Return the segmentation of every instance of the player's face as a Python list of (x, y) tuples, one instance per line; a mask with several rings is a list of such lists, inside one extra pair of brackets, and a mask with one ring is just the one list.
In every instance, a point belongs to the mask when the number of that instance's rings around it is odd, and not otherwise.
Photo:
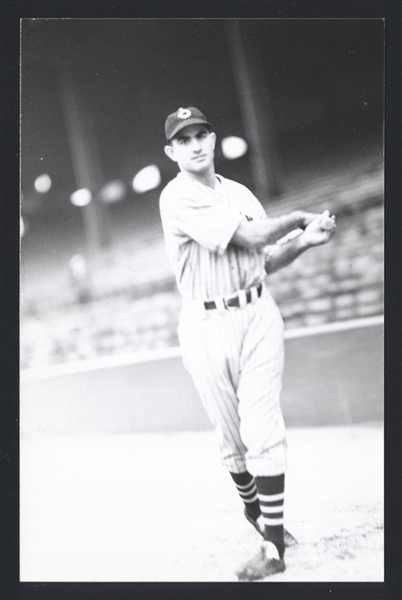
[(165, 147), (166, 154), (173, 160), (178, 163), (180, 170), (195, 174), (201, 174), (205, 173), (212, 168), (214, 157), (214, 151), (216, 139), (215, 134), (202, 125), (192, 125), (181, 130), (168, 146)]

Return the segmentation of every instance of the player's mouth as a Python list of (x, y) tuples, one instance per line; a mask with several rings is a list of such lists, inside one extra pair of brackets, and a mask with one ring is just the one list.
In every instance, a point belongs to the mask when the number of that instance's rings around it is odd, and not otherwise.
[(203, 159), (206, 158), (206, 155), (201, 155), (193, 157), (192, 161), (193, 160)]

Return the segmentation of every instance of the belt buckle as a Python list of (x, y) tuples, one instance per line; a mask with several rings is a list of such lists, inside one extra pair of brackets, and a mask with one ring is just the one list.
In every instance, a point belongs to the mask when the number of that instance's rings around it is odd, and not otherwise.
[[(228, 310), (232, 310), (243, 309), (249, 302), (247, 298), (247, 291), (245, 290), (240, 290), (239, 292), (227, 299), (223, 299), (224, 307)], [(232, 306), (227, 303), (231, 300), (237, 301), (237, 305)]]
[(237, 306), (232, 306), (228, 304), (229, 301), (236, 298), (233, 296), (227, 299), (225, 298), (223, 298), (223, 304), (225, 309), (228, 310), (234, 310), (238, 308)]

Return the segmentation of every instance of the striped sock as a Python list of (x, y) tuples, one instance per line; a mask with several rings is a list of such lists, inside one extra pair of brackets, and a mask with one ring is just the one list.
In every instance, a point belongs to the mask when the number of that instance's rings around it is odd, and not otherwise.
[(251, 518), (255, 520), (260, 516), (261, 512), (257, 494), (257, 489), (254, 477), (247, 471), (240, 473), (229, 473), (235, 483), (238, 492), (245, 505), (247, 513)]
[(280, 475), (271, 477), (255, 477), (256, 485), (258, 492), (258, 496), (264, 523), (264, 539), (273, 542), (278, 549), (279, 554), (282, 558), (285, 549), (284, 542), (284, 485), (285, 475)]

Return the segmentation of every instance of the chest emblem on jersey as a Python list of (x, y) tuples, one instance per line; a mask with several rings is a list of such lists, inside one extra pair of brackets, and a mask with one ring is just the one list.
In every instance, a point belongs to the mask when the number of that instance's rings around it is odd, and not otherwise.
[[(247, 215), (243, 215), (247, 220), (248, 221), (253, 221), (253, 218)], [(242, 212), (241, 214), (243, 214)]]
[(180, 108), (177, 113), (177, 117), (181, 119), (186, 119), (190, 117), (191, 115), (191, 111), (188, 109)]

